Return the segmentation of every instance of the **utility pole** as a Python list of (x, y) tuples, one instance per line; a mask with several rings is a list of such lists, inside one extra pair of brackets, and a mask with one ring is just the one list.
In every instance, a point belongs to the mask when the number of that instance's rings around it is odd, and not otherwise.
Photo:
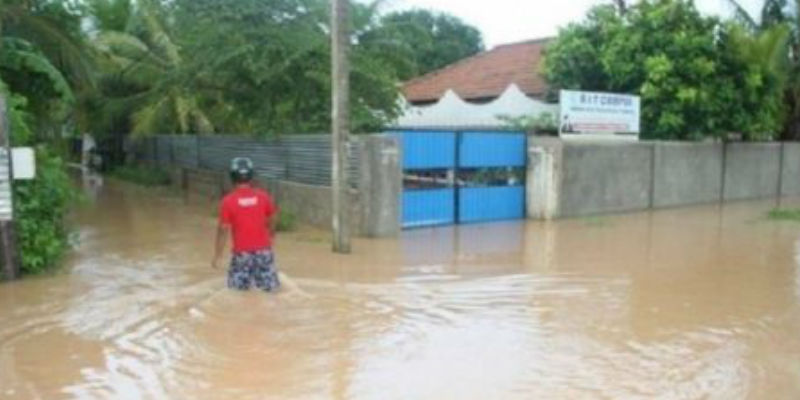
[(4, 96), (0, 96), (0, 262), (2, 262), (2, 273), (0, 279), (7, 280), (18, 279), (20, 271), (15, 229), (13, 221), (12, 188), (12, 174), (10, 140), (10, 129), (6, 99)]
[(350, 253), (350, 235), (348, 197), (347, 164), (347, 145), (349, 133), (349, 77), (350, 71), (349, 54), (350, 50), (349, 21), (349, 0), (332, 0), (331, 19), (332, 61), (332, 198), (333, 216), (332, 220), (333, 238), (333, 252), (345, 254)]

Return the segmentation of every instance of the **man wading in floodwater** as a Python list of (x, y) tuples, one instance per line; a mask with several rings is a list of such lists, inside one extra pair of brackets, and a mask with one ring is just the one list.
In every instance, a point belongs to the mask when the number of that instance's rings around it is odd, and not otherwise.
[(248, 290), (252, 286), (267, 291), (277, 290), (280, 286), (278, 272), (275, 266), (272, 245), (273, 232), (276, 225), (277, 208), (268, 192), (252, 187), (253, 172), (253, 162), (247, 158), (234, 158), (231, 163), (230, 175), (235, 186), (232, 192), (223, 198), (221, 203), (214, 258), (212, 262), (212, 268), (218, 268), (229, 233), (233, 234), (233, 253), (228, 274), (228, 288), (239, 290)]

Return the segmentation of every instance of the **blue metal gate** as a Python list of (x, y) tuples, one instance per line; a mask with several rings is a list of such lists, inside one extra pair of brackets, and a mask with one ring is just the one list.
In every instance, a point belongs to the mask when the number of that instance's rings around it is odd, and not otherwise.
[(526, 160), (526, 135), (520, 132), (476, 131), (402, 131), (404, 180), (402, 224), (407, 228), (523, 218), (525, 198), (524, 175)]
[(455, 206), (456, 198), (456, 193), (451, 174), (456, 165), (456, 152), (457, 136), (454, 132), (416, 131), (402, 132), (404, 180), (402, 223), (404, 228), (452, 224), (456, 222)]

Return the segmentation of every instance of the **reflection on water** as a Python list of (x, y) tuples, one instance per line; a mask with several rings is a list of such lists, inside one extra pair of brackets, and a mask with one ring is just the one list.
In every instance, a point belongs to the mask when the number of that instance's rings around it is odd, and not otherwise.
[(111, 399), (267, 399), (304, 398), (363, 399), (581, 398), (744, 399), (799, 398), (800, 392), (800, 225), (765, 221), (761, 217), (772, 203), (746, 203), (547, 223), (504, 223), (409, 231), (399, 240), (355, 241), (355, 255), (332, 256), (326, 234), (306, 229), (278, 238), (278, 264), (314, 297), (228, 292), (221, 272), (208, 268), (214, 224), (208, 204), (187, 205), (181, 198), (157, 197), (141, 189), (105, 182), (94, 203), (78, 211), (80, 243), (62, 273), (0, 286), (0, 399), (106, 398)]

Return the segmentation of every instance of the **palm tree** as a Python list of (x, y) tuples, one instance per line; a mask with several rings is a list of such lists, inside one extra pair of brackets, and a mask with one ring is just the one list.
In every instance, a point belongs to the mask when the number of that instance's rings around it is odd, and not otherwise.
[(75, 92), (89, 89), (94, 86), (93, 59), (90, 49), (86, 46), (85, 37), (81, 28), (81, 16), (79, 10), (71, 8), (66, 3), (41, 0), (0, 0), (0, 91), (7, 95), (24, 96), (27, 104), (26, 108), (34, 115), (38, 133), (57, 133), (69, 118), (74, 105)]
[(786, 140), (800, 140), (800, 0), (778, 0), (764, 0), (758, 20), (746, 11), (738, 0), (728, 0), (734, 10), (738, 20), (748, 29), (756, 35), (755, 40), (746, 45), (750, 50), (752, 62), (773, 64), (773, 68), (780, 68), (784, 77), (785, 91), (784, 99), (787, 111), (782, 138)]
[(106, 74), (103, 112), (110, 116), (125, 115), (129, 120), (131, 133), (137, 136), (159, 133), (211, 133), (215, 129), (201, 107), (199, 99), (192, 91), (193, 75), (181, 56), (180, 49), (171, 37), (161, 3), (153, 0), (140, 0), (135, 3), (130, 0), (89, 0), (89, 6), (97, 31), (93, 36), (93, 42), (97, 50), (104, 56), (102, 61)]

